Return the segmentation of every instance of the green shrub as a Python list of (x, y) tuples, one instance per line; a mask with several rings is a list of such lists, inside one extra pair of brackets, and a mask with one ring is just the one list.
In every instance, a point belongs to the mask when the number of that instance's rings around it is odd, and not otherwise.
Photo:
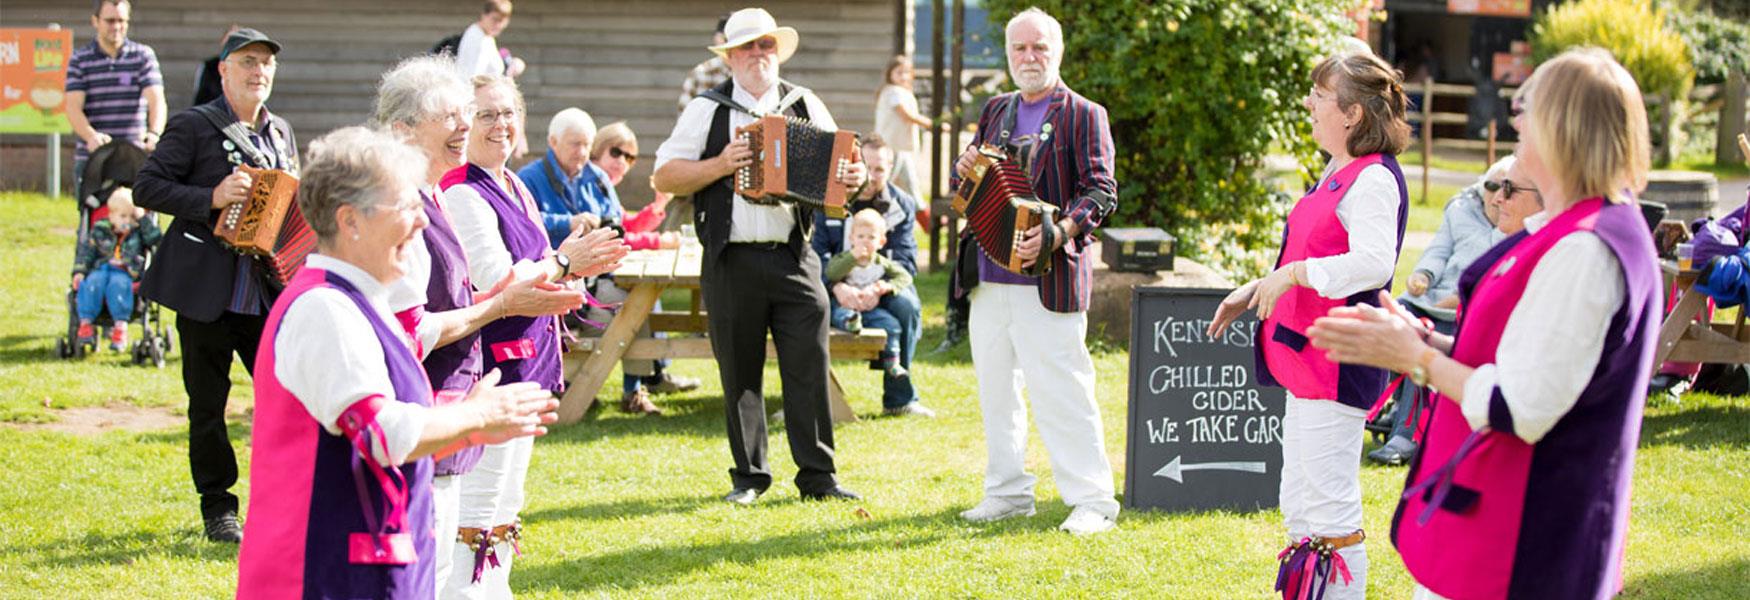
[(993, 36), (1001, 39), (1003, 26), (1014, 13), (1035, 5), (1060, 19), (1065, 29), (1064, 81), (1073, 89), (1108, 108), (1116, 148), (1115, 167), (1120, 190), (1119, 207), (1108, 226), (1154, 226), (1178, 236), (1179, 251), (1231, 276), (1248, 277), (1265, 271), (1276, 256), (1283, 215), (1295, 196), (1274, 190), (1263, 172), (1264, 157), (1271, 152), (1291, 153), (1303, 166), (1320, 167), (1302, 100), (1310, 86), (1310, 71), (1338, 36), (1355, 27), (1343, 15), (1352, 0), (987, 0)]
[(1670, 11), (1667, 16), (1668, 25), (1682, 37), (1689, 47), (1691, 60), (1695, 69), (1697, 84), (1714, 84), (1723, 82), (1730, 71), (1750, 72), (1750, 25), (1721, 17), (1710, 11), (1696, 11), (1676, 9)]
[(1594, 45), (1610, 52), (1636, 80), (1644, 94), (1656, 94), (1671, 98), (1684, 98), (1693, 84), (1695, 73), (1688, 46), (1679, 34), (1666, 26), (1665, 10), (1654, 7), (1649, 0), (1574, 0), (1553, 6), (1537, 17), (1530, 34), (1534, 61), (1541, 63), (1570, 48)]

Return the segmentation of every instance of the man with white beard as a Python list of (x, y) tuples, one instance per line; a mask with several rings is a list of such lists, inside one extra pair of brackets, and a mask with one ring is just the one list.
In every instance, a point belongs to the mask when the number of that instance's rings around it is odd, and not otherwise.
[[(734, 12), (724, 25), (725, 42), (711, 47), (730, 67), (733, 78), (689, 102), (670, 136), (658, 149), (653, 183), (663, 193), (694, 196), (696, 229), (704, 247), (701, 280), (710, 337), (725, 396), (728, 436), (734, 467), (730, 470), (732, 489), (723, 500), (745, 506), (753, 503), (771, 486), (772, 476), (767, 461), (767, 423), (762, 387), (768, 329), (778, 354), (787, 438), (798, 472), (795, 481), (803, 500), (856, 500), (858, 495), (839, 486), (836, 475), (831, 416), (828, 409), (828, 302), (819, 259), (807, 243), (815, 212), (801, 204), (756, 204), (733, 192), (730, 175), (753, 161), (748, 142), (731, 132), (754, 121), (756, 114), (779, 114), (807, 120), (827, 130), (837, 129), (832, 116), (812, 92), (779, 79), (778, 66), (794, 53), (800, 40), (794, 28), (780, 27), (764, 9), (750, 8)], [(861, 163), (848, 167), (838, 181), (854, 191), (868, 179)]]
[(1024, 381), (1063, 501), (1074, 509), (1059, 528), (1079, 535), (1111, 530), (1118, 512), (1112, 470), (1105, 452), (1102, 423), (1093, 390), (1095, 374), (1085, 337), (1093, 259), (1088, 253), (1093, 231), (1115, 207), (1117, 186), (1111, 172), (1114, 150), (1105, 108), (1068, 89), (1059, 78), (1064, 43), (1060, 23), (1036, 7), (1012, 17), (1005, 30), (1009, 72), (1019, 91), (994, 97), (985, 104), (975, 138), (956, 164), (957, 179), (966, 176), (981, 143), (1005, 147), (1029, 173), (1038, 198), (1059, 207), (1058, 220), (1029, 229), (1014, 250), (1025, 262), (1051, 261), (1050, 270), (1036, 278), (1005, 271), (981, 252), (968, 234), (962, 237), (951, 293), (970, 296), (970, 341), (986, 434), (987, 456), (983, 502), (960, 515), (968, 521), (987, 522), (1034, 514), (1034, 477), (1024, 469), (1028, 411), (1019, 394)]

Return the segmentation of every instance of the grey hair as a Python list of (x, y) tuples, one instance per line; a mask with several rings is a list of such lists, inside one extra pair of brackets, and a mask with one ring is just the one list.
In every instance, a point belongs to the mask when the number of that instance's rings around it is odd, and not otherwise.
[(1060, 47), (1063, 45), (1063, 30), (1060, 22), (1055, 18), (1038, 7), (1030, 7), (1012, 17), (1005, 26), (1005, 47), (1008, 43), (1007, 36), (1008, 30), (1023, 20), (1032, 19), (1042, 20), (1044, 33)]
[(1514, 154), (1509, 153), (1491, 165), (1477, 182), (1477, 186), (1489, 181), (1498, 181), (1503, 178), (1516, 162), (1517, 158)]
[(476, 93), (482, 89), (496, 85), (502, 85), (511, 92), (518, 112), (522, 116), (526, 116), (526, 106), (524, 97), (519, 87), (514, 79), (504, 75), (489, 73), (475, 74), (471, 79), (472, 91)]
[(447, 100), (459, 106), (467, 106), (473, 102), (473, 90), (468, 81), (459, 74), (454, 58), (447, 55), (428, 55), (406, 59), (385, 73), (379, 82), (373, 124), (385, 128), (397, 123), (411, 126), (436, 115)]
[(350, 206), (368, 213), (379, 208), (387, 193), (399, 186), (419, 187), (427, 168), (427, 159), (422, 152), (400, 141), (392, 134), (359, 126), (351, 126), (336, 130), (314, 141), (309, 147), (308, 158), (302, 169), (298, 192), (298, 200), (300, 211), (322, 245), (331, 244), (338, 232), (336, 213), (341, 206)]
[(548, 138), (559, 138), (569, 133), (578, 132), (583, 133), (593, 141), (597, 133), (597, 127), (593, 119), (587, 112), (575, 107), (571, 107), (562, 110), (555, 114), (549, 123), (547, 130)]

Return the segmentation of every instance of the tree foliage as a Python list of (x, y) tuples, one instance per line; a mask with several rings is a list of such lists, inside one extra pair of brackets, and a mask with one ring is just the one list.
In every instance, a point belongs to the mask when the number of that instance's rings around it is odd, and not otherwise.
[(1676, 99), (1685, 98), (1693, 84), (1695, 73), (1688, 46), (1681, 35), (1667, 26), (1664, 9), (1653, 6), (1650, 0), (1574, 0), (1553, 6), (1537, 17), (1530, 34), (1534, 61), (1541, 63), (1570, 48), (1593, 46), (1609, 51), (1635, 79), (1644, 94), (1657, 94)]
[(1108, 108), (1116, 149), (1116, 170), (1121, 204), (1107, 226), (1151, 226), (1164, 228), (1179, 238), (1179, 251), (1231, 275), (1250, 276), (1265, 270), (1276, 255), (1282, 216), (1304, 183), (1297, 176), (1289, 194), (1267, 182), (1263, 167), (1268, 153), (1289, 153), (1308, 168), (1320, 165), (1302, 100), (1310, 86), (1310, 70), (1334, 45), (1336, 38), (1355, 27), (1343, 14), (1355, 0), (985, 0), (996, 40), (1011, 15), (1035, 5), (1056, 17), (1064, 25), (1063, 79), (1071, 88)]

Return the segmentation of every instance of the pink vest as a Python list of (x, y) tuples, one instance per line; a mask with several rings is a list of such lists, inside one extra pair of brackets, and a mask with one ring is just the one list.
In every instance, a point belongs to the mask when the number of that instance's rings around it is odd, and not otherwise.
[[(1520, 561), (1557, 561), (1557, 556), (1518, 556), (1525, 535), (1581, 536), (1598, 534), (1581, 530), (1527, 534), (1528, 486), (1537, 482), (1534, 466), (1537, 447), (1506, 431), (1473, 432), (1456, 402), (1438, 393), (1420, 454), (1416, 460), (1394, 522), (1394, 542), (1415, 581), (1445, 597), (1457, 599), (1516, 597), (1514, 577), (1559, 578), (1559, 573), (1529, 574)], [(1519, 303), (1534, 268), (1557, 242), (1578, 231), (1595, 231), (1604, 201), (1592, 198), (1570, 208), (1488, 264), (1489, 254), (1477, 263), (1486, 266), (1466, 300), (1452, 358), (1471, 367), (1493, 363), (1508, 317)], [(1546, 457), (1585, 469), (1583, 454)], [(1552, 431), (1543, 441), (1561, 445), (1564, 432)], [(1570, 510), (1585, 508), (1576, 491)], [(1511, 417), (1491, 410), (1491, 423)], [(1511, 421), (1499, 421), (1494, 427), (1511, 429)], [(1618, 580), (1618, 574), (1590, 573)], [(1633, 207), (1615, 207), (1621, 212), (1633, 212)]]
[[(1386, 381), (1386, 371), (1366, 367), (1340, 366), (1327, 358), (1325, 352), (1311, 345), (1305, 333), (1315, 320), (1327, 314), (1332, 308), (1363, 303), (1377, 305), (1376, 290), (1368, 290), (1343, 299), (1326, 299), (1310, 287), (1296, 286), (1280, 297), (1271, 316), (1263, 322), (1258, 352), (1261, 356), (1259, 374), (1261, 382), (1286, 387), (1296, 398), (1333, 400), (1365, 409), (1382, 392)], [(1376, 163), (1386, 166), (1398, 180), (1401, 199), (1398, 232), (1401, 247), (1407, 199), (1395, 161), (1386, 155), (1372, 154), (1355, 159), (1298, 201), (1288, 216), (1284, 242), (1277, 267), (1306, 259), (1339, 255), (1349, 251), (1348, 232), (1337, 215), (1337, 207), (1363, 169)]]

